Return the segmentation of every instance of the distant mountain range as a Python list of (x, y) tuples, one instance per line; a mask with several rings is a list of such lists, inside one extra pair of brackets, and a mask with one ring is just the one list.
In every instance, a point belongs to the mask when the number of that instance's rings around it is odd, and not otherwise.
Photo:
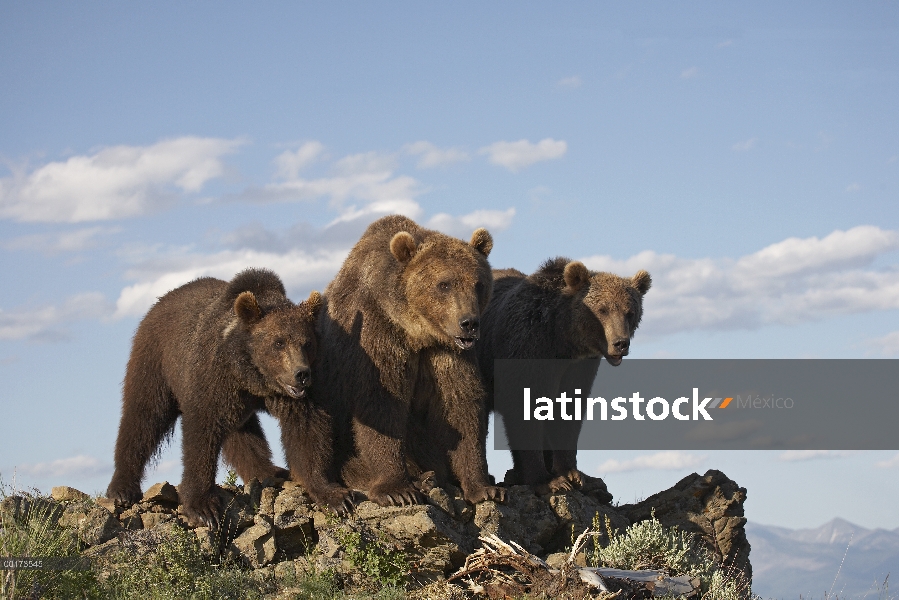
[[(750, 559), (753, 569), (753, 592), (766, 599), (798, 600), (801, 594), (803, 599), (823, 600), (825, 593), (844, 599), (866, 598), (871, 600), (899, 598), (899, 530), (867, 529), (837, 518), (815, 529), (801, 529), (795, 530), (747, 522), (746, 531), (751, 547)], [(882, 594), (884, 582), (889, 574), (889, 594)]]

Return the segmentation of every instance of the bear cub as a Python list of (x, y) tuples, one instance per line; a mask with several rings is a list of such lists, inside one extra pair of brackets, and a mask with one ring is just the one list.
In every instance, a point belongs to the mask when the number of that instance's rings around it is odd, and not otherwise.
[[(478, 359), (484, 375), (488, 410), (494, 410), (494, 359), (570, 359), (549, 365), (539, 378), (546, 388), (539, 393), (555, 399), (561, 391), (579, 389), (589, 391), (598, 371), (601, 356), (612, 366), (618, 366), (629, 352), (631, 339), (641, 320), (644, 296), (651, 287), (651, 276), (643, 269), (630, 278), (603, 272), (589, 271), (582, 262), (558, 257), (546, 261), (536, 272), (528, 276), (514, 269), (494, 270), (494, 293), (481, 321), (482, 339), (478, 347)], [(576, 452), (552, 446), (565, 446), (579, 437), (581, 421), (554, 423), (551, 436), (547, 430), (543, 434), (544, 452), (513, 450), (514, 483), (534, 486), (541, 493), (562, 491), (583, 486), (585, 475), (577, 469)], [(515, 431), (507, 428), (513, 447)]]
[[(310, 367), (317, 351), (314, 325), (323, 303), (318, 291), (297, 306), (288, 299), (279, 276), (265, 269), (246, 269), (227, 282), (205, 276), (167, 293), (151, 308), (136, 331), (124, 381), (122, 417), (115, 449), (115, 471), (106, 496), (125, 506), (140, 500), (143, 471), (181, 415), (183, 436), (183, 476), (179, 490), (184, 512), (191, 524), (217, 525), (223, 509), (215, 492), (215, 476), (220, 452), (245, 482), (258, 478), (292, 476), (304, 485), (314, 500), (342, 513), (351, 507), (350, 491), (335, 482), (331, 472), (333, 427), (330, 415), (306, 396), (313, 379)], [(274, 465), (256, 412), (265, 410), (278, 419), (290, 472)]]

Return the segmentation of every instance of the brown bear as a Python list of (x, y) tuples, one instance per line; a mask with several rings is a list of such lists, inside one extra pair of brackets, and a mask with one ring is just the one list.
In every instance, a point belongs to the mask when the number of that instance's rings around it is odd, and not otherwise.
[[(494, 359), (577, 359), (548, 365), (549, 371), (544, 375), (547, 397), (556, 398), (560, 391), (589, 390), (596, 376), (601, 357), (616, 367), (629, 352), (630, 341), (641, 320), (643, 297), (651, 286), (651, 276), (642, 269), (629, 279), (608, 273), (591, 271), (581, 262), (558, 257), (546, 261), (536, 272), (528, 276), (514, 269), (494, 270), (494, 296), (482, 318), (482, 339), (476, 348), (488, 395), (487, 410), (494, 409)], [(567, 490), (583, 484), (584, 476), (577, 468), (575, 451), (552, 448), (553, 440), (545, 437), (546, 452), (512, 450), (515, 483), (535, 486), (540, 492)], [(573, 420), (554, 423), (554, 434), (576, 440), (580, 432), (581, 421)], [(511, 444), (514, 431), (507, 427)]]
[(422, 502), (423, 497), (410, 478), (433, 470), (435, 483), (459, 482), (467, 501), (475, 503), (485, 499), (503, 500), (505, 491), (490, 484), (486, 461), (486, 426), (485, 395), (473, 347), (480, 334), (479, 319), (491, 295), (492, 275), (487, 259), (493, 241), (486, 229), (476, 229), (469, 243), (422, 227), (404, 216), (387, 216), (371, 224), (350, 253), (334, 280), (326, 288), (317, 331), (321, 341), (320, 359), (315, 366), (319, 383), (338, 422), (341, 473), (347, 486), (367, 492), (368, 498), (382, 505), (401, 505)]
[[(228, 282), (205, 276), (167, 293), (151, 308), (136, 331), (124, 381), (122, 416), (115, 451), (115, 470), (106, 496), (123, 505), (141, 500), (140, 485), (146, 465), (181, 415), (183, 436), (183, 475), (179, 493), (186, 517), (194, 524), (216, 525), (222, 509), (214, 492), (219, 452), (245, 482), (258, 478), (292, 476), (304, 484), (313, 499), (343, 513), (350, 507), (350, 491), (336, 483), (331, 472), (333, 425), (330, 415), (306, 397), (312, 375), (310, 365), (316, 354), (315, 320), (322, 307), (321, 295), (314, 291), (307, 300), (297, 306), (287, 299), (282, 281), (271, 270), (247, 269)], [(290, 473), (274, 465), (256, 412), (267, 411), (279, 420)]]

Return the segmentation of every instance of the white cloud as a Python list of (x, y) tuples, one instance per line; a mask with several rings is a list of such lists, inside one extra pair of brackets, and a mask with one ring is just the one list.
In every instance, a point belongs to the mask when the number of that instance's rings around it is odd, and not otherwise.
[(111, 305), (101, 293), (84, 293), (72, 297), (59, 306), (51, 305), (33, 308), (21, 308), (10, 311), (0, 310), (0, 339), (12, 340), (19, 339), (29, 339), (35, 341), (56, 341), (67, 337), (64, 327), (74, 321), (103, 318), (111, 313)]
[(537, 162), (561, 158), (567, 151), (567, 143), (563, 141), (558, 141), (550, 138), (546, 138), (535, 144), (525, 139), (513, 142), (499, 141), (480, 149), (479, 154), (487, 154), (491, 163), (505, 167), (511, 171), (516, 172)]
[(785, 462), (791, 462), (813, 460), (824, 459), (829, 460), (843, 458), (852, 454), (851, 451), (814, 450), (813, 450), (791, 450), (783, 452), (779, 455), (778, 460)]
[(738, 152), (743, 152), (748, 151), (755, 147), (755, 146), (759, 138), (754, 137), (747, 140), (733, 144), (732, 146), (732, 150)]
[(872, 353), (876, 353), (888, 357), (899, 357), (899, 331), (894, 331), (883, 336), (865, 341), (864, 343)]
[(510, 208), (504, 211), (496, 210), (478, 210), (463, 216), (455, 217), (446, 213), (440, 213), (433, 216), (425, 225), (430, 228), (465, 239), (477, 228), (483, 227), (494, 233), (508, 228), (515, 214), (515, 208)]
[(883, 468), (899, 468), (899, 454), (897, 454), (889, 459), (882, 461), (877, 462), (876, 466)]
[(9, 250), (34, 250), (50, 255), (67, 252), (78, 252), (92, 248), (96, 246), (98, 237), (119, 232), (121, 228), (109, 227), (90, 227), (59, 233), (35, 234), (17, 237), (3, 243), (3, 247)]
[(16, 472), (35, 477), (58, 478), (88, 477), (107, 474), (111, 469), (111, 465), (100, 461), (93, 457), (82, 455), (41, 463), (20, 465), (16, 467)]
[(687, 259), (645, 251), (624, 260), (616, 260), (608, 256), (593, 256), (582, 259), (592, 269), (630, 275), (641, 269), (649, 270), (653, 278), (653, 285), (645, 300), (645, 321), (640, 330), (653, 335), (695, 330), (753, 329), (767, 324), (791, 324), (822, 319), (829, 316), (899, 308), (899, 269), (892, 267), (877, 269), (869, 268), (875, 258), (899, 248), (899, 232), (868, 226), (859, 226), (846, 231), (838, 230), (823, 238), (790, 238), (738, 259), (711, 258)]
[(682, 71), (680, 75), (681, 79), (689, 79), (697, 77), (699, 75), (699, 71), (698, 67), (694, 66)]
[(106, 148), (90, 156), (74, 156), (63, 162), (52, 162), (29, 172), (17, 171), (10, 177), (0, 179), (0, 217), (30, 222), (78, 222), (126, 218), (142, 215), (170, 204), (178, 189), (182, 192), (197, 192), (210, 180), (221, 176), (225, 172), (221, 157), (235, 151), (242, 141), (212, 138), (183, 137), (162, 141), (150, 146), (117, 146)]
[(340, 249), (313, 253), (298, 249), (292, 249), (283, 253), (267, 252), (250, 249), (228, 250), (207, 254), (178, 251), (157, 258), (126, 272), (126, 278), (136, 280), (135, 284), (126, 287), (122, 290), (116, 303), (115, 317), (141, 316), (165, 293), (199, 277), (208, 276), (229, 280), (238, 272), (249, 267), (268, 268), (279, 274), (287, 288), (316, 287), (321, 290), (339, 268), (349, 251), (348, 246)]
[(320, 158), (324, 152), (324, 145), (317, 141), (312, 141), (304, 144), (295, 151), (286, 151), (279, 155), (275, 160), (278, 177), (285, 179), (294, 179), (298, 177), (300, 171)]
[(580, 87), (583, 83), (580, 77), (575, 75), (575, 76), (566, 77), (561, 79), (557, 82), (557, 86), (570, 89), (576, 89)]
[(380, 215), (397, 213), (416, 218), (421, 214), (421, 209), (415, 198), (424, 191), (418, 181), (410, 176), (395, 175), (396, 159), (394, 155), (371, 152), (349, 155), (338, 160), (331, 165), (329, 176), (314, 178), (299, 177), (300, 171), (323, 154), (321, 143), (312, 141), (307, 143), (297, 151), (282, 153), (276, 160), (277, 172), (281, 181), (268, 184), (261, 188), (248, 189), (232, 199), (255, 202), (301, 201), (327, 197), (329, 208), (338, 213), (333, 223), (350, 221), (368, 215)]
[(602, 474), (643, 470), (674, 470), (691, 469), (702, 463), (706, 457), (678, 451), (665, 451), (650, 455), (641, 455), (629, 460), (620, 461), (615, 459), (607, 460), (596, 469), (597, 473)]
[(430, 142), (424, 141), (420, 141), (413, 143), (407, 144), (402, 148), (408, 155), (421, 156), (416, 166), (420, 169), (424, 169), (447, 165), (470, 160), (470, 156), (464, 151), (458, 148), (440, 148)]

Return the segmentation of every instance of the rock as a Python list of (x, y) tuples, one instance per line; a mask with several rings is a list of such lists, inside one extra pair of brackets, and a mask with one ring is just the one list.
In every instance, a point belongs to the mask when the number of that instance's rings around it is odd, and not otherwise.
[(750, 546), (744, 530), (746, 521), (743, 505), (748, 490), (739, 486), (720, 471), (710, 470), (702, 476), (694, 473), (684, 478), (671, 488), (653, 495), (637, 504), (618, 506), (618, 511), (633, 522), (649, 519), (654, 511), (655, 517), (665, 526), (678, 526), (681, 530), (694, 533), (717, 558), (722, 565), (741, 571), (751, 581), (752, 569), (749, 560)]
[(245, 483), (244, 488), (244, 494), (248, 496), (251, 506), (255, 508), (259, 506), (261, 500), (261, 496), (263, 488), (259, 480), (254, 478), (250, 481)]
[[(216, 491), (224, 513), (220, 529), (189, 528), (177, 506), (177, 489), (164, 482), (150, 488), (142, 501), (127, 510), (110, 511), (89, 499), (67, 500), (66, 506), (50, 499), (16, 496), (5, 498), (0, 505), (0, 520), (44, 513), (61, 526), (75, 529), (91, 557), (106, 558), (123, 549), (135, 557), (155, 551), (185, 527), (194, 532), (205, 555), (220, 556), (225, 549), (266, 577), (287, 580), (308, 573), (332, 572), (338, 585), (373, 593), (371, 587), (395, 561), (383, 557), (401, 551), (411, 586), (435, 589), (429, 582), (440, 581), (455, 572), (479, 545), (480, 534), (495, 534), (508, 543), (513, 541), (557, 567), (566, 562), (573, 538), (596, 523), (602, 535), (595, 538), (600, 545), (608, 542), (607, 527), (620, 532), (633, 523), (655, 517), (663, 524), (694, 533), (722, 563), (750, 576), (749, 545), (745, 538), (743, 505), (747, 491), (716, 470), (703, 475), (691, 474), (672, 487), (641, 502), (617, 507), (608, 504), (604, 482), (587, 477), (583, 489), (540, 497), (527, 486), (507, 486), (505, 503), (485, 501), (473, 506), (465, 501), (460, 490), (451, 485), (428, 489), (428, 504), (402, 507), (381, 507), (365, 500), (350, 516), (341, 519), (315, 505), (300, 484), (287, 480), (280, 486), (250, 482), (243, 488), (220, 486)], [(583, 552), (576, 559), (579, 565), (586, 559)], [(59, 497), (76, 497), (69, 491)]]
[(123, 508), (122, 506), (116, 504), (115, 501), (108, 498), (103, 497), (99, 497), (96, 499), (96, 503), (106, 509), (111, 513), (115, 515), (119, 515), (122, 512)]
[(51, 496), (54, 500), (62, 502), (65, 501), (81, 501), (89, 499), (89, 495), (74, 488), (67, 486), (58, 486), (51, 489)]
[(559, 569), (567, 563), (569, 557), (569, 553), (563, 552), (557, 552), (548, 555), (545, 559), (545, 562), (552, 568)]
[(276, 541), (273, 528), (265, 519), (257, 519), (254, 525), (242, 532), (232, 543), (232, 547), (241, 559), (254, 568), (262, 567), (271, 563), (277, 551)]
[(176, 487), (166, 482), (161, 482), (152, 486), (147, 490), (142, 499), (142, 503), (148, 503), (165, 505), (176, 507), (179, 503), (179, 497)]
[(59, 526), (67, 528), (72, 528), (76, 530), (80, 540), (86, 545), (93, 546), (101, 544), (115, 537), (122, 529), (120, 522), (106, 509), (86, 501), (82, 501), (68, 505), (59, 520)]
[(281, 490), (279, 488), (271, 487), (264, 487), (261, 492), (258, 513), (269, 515), (274, 515), (274, 503)]
[(438, 487), (436, 487), (431, 489), (428, 495), (432, 504), (440, 508), (449, 515), (454, 517), (457, 516), (453, 500), (446, 491)]
[(167, 523), (176, 521), (176, 517), (173, 515), (168, 513), (150, 512), (140, 514), (140, 518), (142, 523), (143, 529), (153, 529), (157, 526), (163, 523)]
[(539, 555), (545, 554), (544, 546), (550, 543), (562, 524), (547, 502), (536, 496), (531, 488), (524, 486), (514, 486), (507, 488), (505, 505), (489, 501), (481, 502), (475, 508), (473, 524), (480, 531), (497, 535), (504, 540), (514, 540), (530, 552)]
[(594, 529), (594, 519), (598, 524), (600, 531), (605, 534), (605, 521), (607, 517), (614, 531), (623, 532), (631, 522), (613, 507), (600, 501), (594, 497), (579, 493), (553, 494), (548, 498), (550, 506), (562, 525), (544, 549), (548, 552), (557, 552), (571, 546), (572, 540), (582, 533), (586, 529)]
[(124, 528), (130, 530), (138, 530), (144, 528), (143, 521), (138, 507), (133, 507), (119, 514), (119, 521)]

